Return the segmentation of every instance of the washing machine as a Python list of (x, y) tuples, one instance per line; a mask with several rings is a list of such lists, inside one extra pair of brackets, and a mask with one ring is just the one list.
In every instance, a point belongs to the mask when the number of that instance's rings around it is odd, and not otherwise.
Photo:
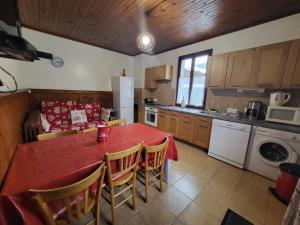
[(287, 132), (273, 129), (266, 128), (255, 126), (253, 126), (251, 134), (247, 151), (246, 162), (245, 168), (253, 172), (273, 180), (277, 180), (279, 172), (279, 164), (286, 162), (292, 163), (296, 163), (300, 164), (300, 134)]

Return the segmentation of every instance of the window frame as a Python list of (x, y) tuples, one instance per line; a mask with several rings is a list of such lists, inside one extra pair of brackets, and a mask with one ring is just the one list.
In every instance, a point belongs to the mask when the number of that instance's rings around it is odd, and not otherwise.
[[(181, 104), (177, 103), (178, 91), (179, 80), (180, 76), (181, 66), (182, 60), (189, 59), (187, 58), (192, 58), (191, 71), (190, 75), (189, 94), (189, 100), (190, 102), (190, 98), (192, 89), (194, 74), (195, 58), (201, 56), (205, 55), (212, 56), (213, 50), (214, 49), (210, 49), (206, 50), (189, 54), (180, 56), (178, 58), (177, 76), (176, 93), (175, 106), (181, 106), (179, 105)], [(187, 108), (191, 108), (204, 109), (205, 107), (206, 100), (207, 94), (207, 87), (205, 87), (204, 90), (204, 95), (203, 106), (200, 106), (190, 105), (188, 102), (186, 106)]]

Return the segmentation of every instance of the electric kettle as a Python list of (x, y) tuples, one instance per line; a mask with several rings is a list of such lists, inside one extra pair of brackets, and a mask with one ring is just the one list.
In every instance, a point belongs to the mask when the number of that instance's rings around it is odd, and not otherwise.
[(283, 105), (289, 101), (291, 97), (291, 94), (290, 93), (276, 92), (275, 92), (270, 94), (270, 101), (269, 105), (272, 106), (279, 106)]

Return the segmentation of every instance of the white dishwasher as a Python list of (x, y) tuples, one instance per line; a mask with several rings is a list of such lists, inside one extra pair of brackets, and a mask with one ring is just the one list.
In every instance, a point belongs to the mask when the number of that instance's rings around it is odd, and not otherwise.
[(212, 124), (212, 128), (210, 142), (209, 146), (208, 155), (226, 162), (240, 168), (244, 167), (245, 158), (251, 130), (251, 125), (244, 124), (215, 119), (214, 119)]

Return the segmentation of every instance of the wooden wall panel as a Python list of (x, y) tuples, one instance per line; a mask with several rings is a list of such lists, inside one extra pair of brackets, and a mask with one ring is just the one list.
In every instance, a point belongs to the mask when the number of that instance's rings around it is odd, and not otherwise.
[(22, 142), (22, 126), (24, 121), (27, 114), (30, 110), (30, 106), (29, 93), (25, 91), (19, 93), (4, 95), (0, 93), (0, 185), (1, 185), (11, 161), (17, 145)]
[(61, 90), (39, 89), (31, 89), (31, 96), (30, 96), (33, 107), (38, 109), (40, 106), (40, 102), (44, 100), (59, 100), (61, 101), (74, 100), (80, 103), (89, 103), (96, 102), (105, 107), (112, 107), (113, 101), (113, 96), (111, 91), (83, 91)]

